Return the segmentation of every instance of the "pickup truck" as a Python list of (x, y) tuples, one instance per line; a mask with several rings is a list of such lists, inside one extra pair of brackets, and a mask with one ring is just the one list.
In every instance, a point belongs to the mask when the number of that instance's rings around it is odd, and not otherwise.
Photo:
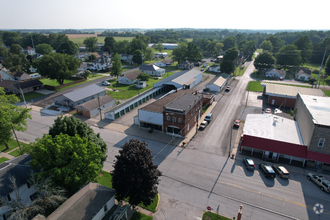
[(322, 176), (315, 175), (310, 173), (308, 173), (307, 178), (307, 179), (311, 180), (319, 186), (322, 191), (330, 192), (330, 181), (325, 178)]

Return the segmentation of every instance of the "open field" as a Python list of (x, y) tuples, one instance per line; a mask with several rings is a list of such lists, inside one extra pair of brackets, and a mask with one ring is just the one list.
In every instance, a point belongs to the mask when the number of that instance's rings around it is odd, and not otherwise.
[[(80, 45), (82, 45), (85, 38), (90, 37), (97, 37), (98, 41), (96, 42), (100, 43), (104, 43), (105, 36), (99, 37), (98, 38), (97, 34), (67, 34), (67, 35), (71, 41)], [(121, 41), (126, 40), (130, 41), (135, 37), (115, 37), (113, 38), (117, 41)]]

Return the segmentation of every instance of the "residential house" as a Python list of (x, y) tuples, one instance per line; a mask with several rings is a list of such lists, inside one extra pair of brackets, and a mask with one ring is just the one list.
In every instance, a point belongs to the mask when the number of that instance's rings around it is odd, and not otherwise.
[(137, 88), (141, 89), (146, 87), (147, 86), (147, 82), (145, 81), (140, 81), (136, 83), (135, 86)]
[(14, 79), (18, 81), (29, 79), (31, 78), (29, 74), (21, 72), (12, 72), (14, 73), (10, 73), (13, 77), (14, 75)]
[(178, 64), (178, 69), (187, 70), (189, 70), (193, 68), (194, 67), (194, 63), (187, 60), (183, 62)]
[(84, 52), (80, 52), (76, 54), (76, 58), (80, 59), (78, 60), (88, 59), (88, 55)]
[(132, 72), (134, 73), (125, 74), (125, 75), (118, 78), (118, 83), (122, 84), (131, 85), (133, 84), (138, 80), (136, 79), (137, 77), (141, 72)]
[(165, 73), (165, 69), (160, 68), (155, 65), (151, 64), (152, 65), (141, 65), (139, 69), (141, 71), (150, 75), (151, 76), (158, 76), (156, 77), (163, 76)]
[(220, 69), (220, 65), (215, 65), (215, 64), (211, 66), (207, 69), (212, 72), (221, 73)]
[(91, 100), (83, 103), (75, 107), (76, 111), (77, 109), (77, 114), (82, 115), (86, 117), (91, 118), (97, 115), (101, 112), (102, 112), (106, 111), (115, 105), (115, 99), (112, 98), (106, 95), (104, 96), (98, 97)]
[(30, 72), (32, 73), (36, 73), (37, 72), (37, 68), (35, 68), (31, 66), (32, 67), (29, 67)]
[(54, 98), (54, 103), (66, 106), (75, 107), (81, 104), (89, 101), (95, 98), (104, 96), (106, 93), (105, 89), (98, 86), (94, 84), (75, 90), (71, 92), (58, 96)]
[(21, 93), (21, 89), (24, 94), (27, 93), (35, 91), (33, 90), (38, 90), (43, 88), (43, 83), (37, 79), (33, 80), (31, 80), (23, 82), (18, 82), (9, 86), (8, 87), (7, 89), (11, 92), (16, 94), (20, 94)]
[(219, 92), (227, 85), (229, 78), (230, 78), (228, 74), (224, 73), (222, 74), (218, 77), (214, 77), (209, 83), (209, 84), (205, 87), (211, 91)]
[(105, 70), (107, 68), (111, 69), (109, 68), (111, 68), (110, 64), (111, 66), (111, 59), (105, 56), (101, 56), (100, 58), (92, 62), (93, 68), (93, 70), (98, 70), (96, 71)]
[[(27, 163), (32, 159), (30, 155), (26, 154), (18, 157), (14, 157), (14, 158), (0, 164), (0, 196), (8, 201), (17, 200), (17, 194), (19, 193), (20, 198), (22, 199), (22, 203), (25, 204), (31, 202), (35, 197), (36, 189), (29, 182), (30, 176), (35, 170)], [(7, 208), (2, 205), (0, 212), (0, 220), (7, 220), (10, 214)], [(17, 189), (12, 187), (12, 180), (15, 180), (16, 182)]]
[(164, 53), (155, 52), (157, 53), (154, 53), (154, 58), (152, 59), (163, 59), (168, 56), (168, 53), (164, 52)]
[(159, 67), (164, 67), (171, 66), (173, 64), (173, 60), (170, 58), (171, 59), (167, 59), (159, 61), (154, 64), (155, 65)]
[(2, 81), (3, 80), (8, 80), (15, 81), (15, 77), (9, 73), (10, 72), (3, 70), (5, 69), (0, 69), (0, 73)]
[[(11, 85), (18, 83), (17, 81), (7, 80), (1, 80), (0, 78), (0, 88), (1, 86), (4, 90), (4, 92), (8, 93), (12, 92), (8, 89)], [(1, 75), (0, 77), (1, 79)]]
[(116, 191), (113, 189), (104, 186), (97, 183), (89, 182), (77, 192), (46, 218), (43, 219), (50, 220), (100, 220), (104, 218), (104, 217), (115, 204), (115, 197)]
[(202, 62), (195, 62), (194, 65), (198, 67), (202, 65)]
[(100, 51), (104, 45), (104, 43), (96, 43), (96, 45), (98, 49), (98, 51)]
[(309, 79), (313, 78), (311, 74), (311, 70), (309, 69), (304, 68), (301, 68), (297, 69), (295, 76), (296, 80), (307, 81), (309, 81)]
[(34, 48), (27, 46), (29, 47), (23, 48), (23, 53), (27, 54), (28, 55), (34, 55), (36, 53)]
[(134, 64), (133, 59), (133, 55), (123, 54), (121, 54), (121, 61), (129, 64)]
[(95, 56), (97, 59), (101, 57), (97, 52), (91, 52), (93, 53), (89, 53), (87, 57), (85, 58), (87, 58), (91, 55), (95, 55)]
[(285, 78), (286, 72), (285, 70), (281, 70), (274, 68), (270, 68), (272, 69), (265, 70), (263, 73), (264, 76), (269, 77), (278, 78), (282, 77)]

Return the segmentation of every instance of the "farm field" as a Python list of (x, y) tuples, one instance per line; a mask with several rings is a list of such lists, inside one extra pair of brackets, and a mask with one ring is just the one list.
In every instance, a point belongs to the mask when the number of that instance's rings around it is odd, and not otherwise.
[[(98, 43), (104, 43), (104, 41), (105, 37), (98, 37), (97, 34), (66, 34), (70, 40), (77, 44), (82, 45), (85, 38), (90, 37), (97, 37), (98, 41)], [(115, 40), (118, 41), (126, 40), (130, 41), (135, 37), (114, 37)]]

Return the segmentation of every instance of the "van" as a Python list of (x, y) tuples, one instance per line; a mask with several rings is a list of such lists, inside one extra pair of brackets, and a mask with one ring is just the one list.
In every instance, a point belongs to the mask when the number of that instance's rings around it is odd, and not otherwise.
[(207, 114), (204, 120), (208, 122), (209, 123), (212, 121), (213, 117), (212, 113), (208, 113), (210, 114)]

